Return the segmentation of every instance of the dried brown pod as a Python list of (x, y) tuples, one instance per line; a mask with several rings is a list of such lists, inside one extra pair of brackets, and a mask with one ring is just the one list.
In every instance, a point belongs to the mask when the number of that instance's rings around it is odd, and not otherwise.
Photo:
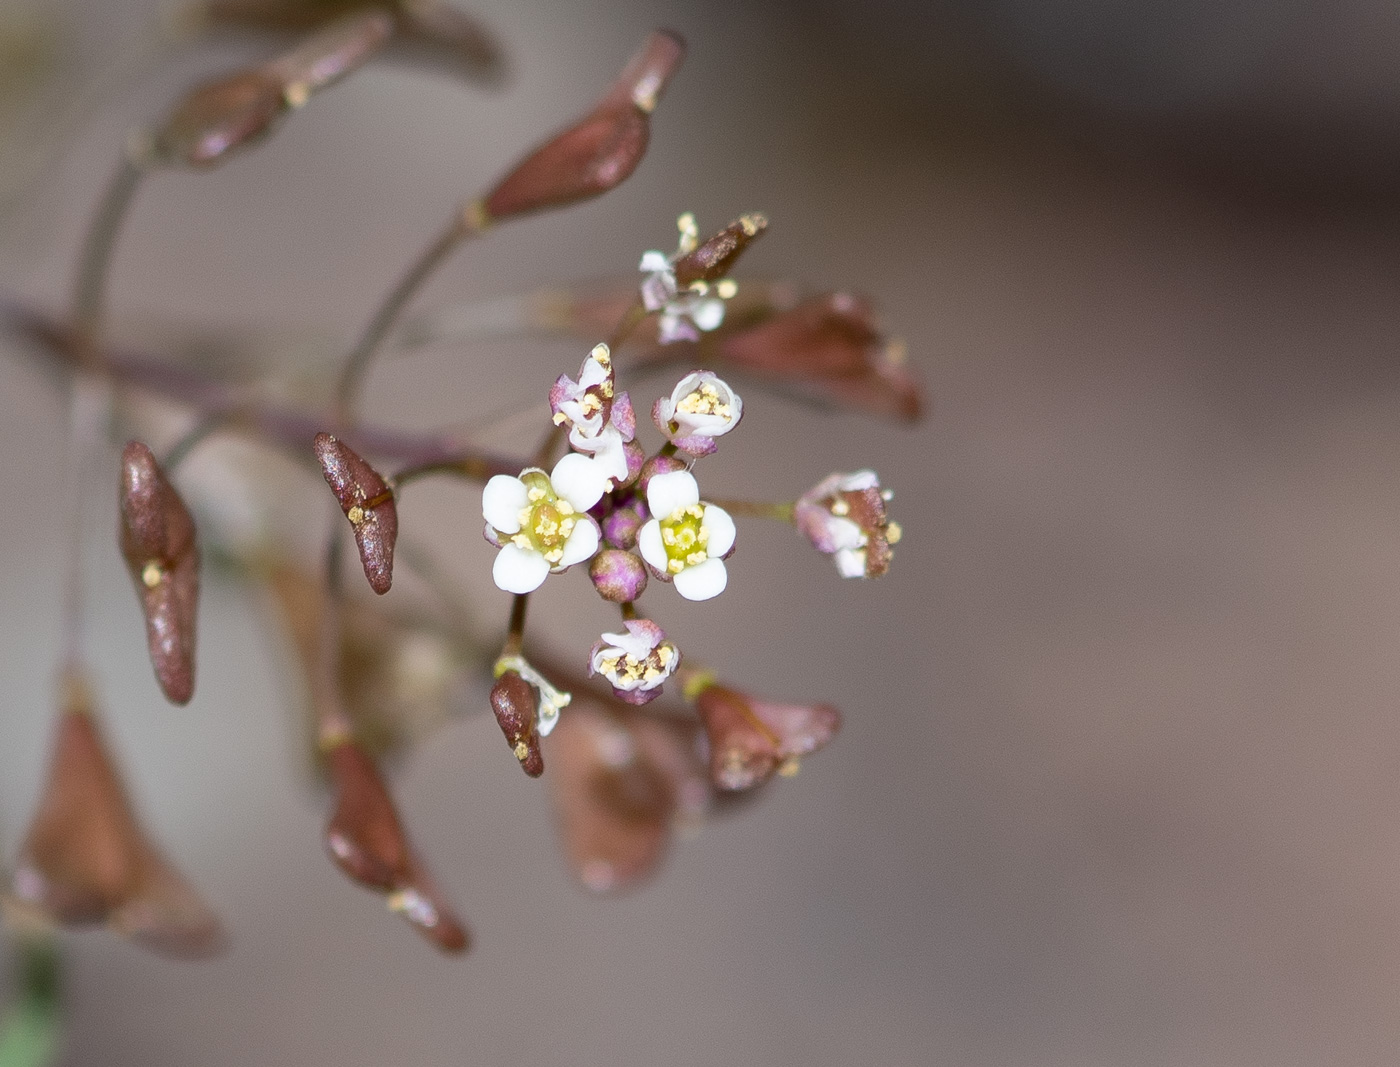
[(555, 814), (570, 869), (587, 889), (599, 893), (623, 891), (637, 886), (655, 872), (667, 849), (677, 819), (697, 820), (708, 809), (711, 794), (694, 751), (694, 724), (668, 716), (624, 710), (615, 713), (597, 701), (578, 695), (549, 738)]
[(788, 776), (797, 772), (800, 758), (826, 745), (840, 727), (840, 712), (828, 705), (790, 705), (761, 700), (739, 690), (710, 683), (693, 696), (709, 744), (711, 781), (722, 790), (746, 790), (763, 783), (776, 771)]
[(136, 821), (116, 768), (102, 741), (88, 689), (80, 678), (70, 677), (65, 684), (64, 706), (59, 715), (47, 781), (14, 868), (9, 902), (48, 921), (71, 926), (103, 924), (155, 951), (170, 956), (195, 958), (213, 955), (225, 946), (221, 923), (197, 893), (149, 841)]
[(181, 497), (166, 478), (150, 449), (138, 440), (124, 446), (121, 464), (119, 546), (145, 614), (149, 654), (158, 681), (168, 701), (183, 705), (191, 699), (194, 689), (197, 610), (199, 594), (199, 556), (194, 522)]
[(376, 766), (353, 740), (343, 740), (330, 748), (327, 758), (335, 793), (335, 806), (324, 836), (330, 857), (348, 878), (384, 895), (388, 905), (443, 951), (459, 954), (468, 946), (468, 933), (415, 854)]
[(814, 387), (834, 403), (910, 422), (917, 420), (923, 409), (922, 388), (907, 364), (903, 342), (884, 336), (868, 301), (844, 292), (832, 292), (811, 298), (758, 324), (726, 336), (719, 343), (719, 355), (727, 362), (763, 377)]
[(544, 772), (538, 725), (539, 694), (535, 687), (525, 680), (516, 670), (506, 670), (496, 681), (490, 693), (490, 701), (494, 715), (523, 770), (529, 777), (540, 777)]
[(677, 287), (683, 290), (698, 282), (711, 283), (725, 278), (749, 245), (766, 231), (769, 222), (763, 214), (750, 213), (733, 222), (674, 262), (673, 267)]
[(324, 476), (352, 527), (366, 578), (374, 592), (383, 595), (391, 588), (394, 550), (399, 527), (393, 491), (386, 481), (353, 450), (330, 434), (322, 432), (315, 436), (313, 447)]
[(561, 206), (596, 196), (617, 186), (631, 174), (645, 153), (649, 139), (649, 117), (684, 56), (685, 47), (681, 37), (667, 31), (653, 31), (597, 107), (577, 123), (543, 143), (506, 175), (480, 203), (487, 222)]
[(267, 63), (202, 84), (188, 93), (152, 135), (153, 160), (164, 165), (205, 168), (217, 165), (239, 149), (252, 146), (270, 134), (285, 113), (304, 104), (313, 92), (327, 87), (365, 63), (387, 40), (394, 24), (382, 11), (362, 10), (330, 25), (286, 54)]
[(308, 32), (346, 15), (368, 9), (385, 13), (395, 20), (395, 36), (387, 55), (430, 66), (445, 68), (475, 81), (490, 83), (500, 80), (505, 68), (503, 54), (494, 36), (475, 19), (445, 0), (205, 0), (195, 6), (196, 16), (212, 28), (250, 31), (280, 35)]

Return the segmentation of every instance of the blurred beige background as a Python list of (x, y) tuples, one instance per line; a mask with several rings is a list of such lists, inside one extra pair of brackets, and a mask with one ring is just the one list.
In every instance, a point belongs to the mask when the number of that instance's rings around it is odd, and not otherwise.
[[(743, 428), (705, 468), (711, 492), (790, 496), (831, 470), (877, 465), (906, 534), (888, 581), (845, 584), (787, 529), (744, 526), (725, 596), (693, 607), (659, 589), (649, 599), (684, 647), (765, 694), (831, 700), (847, 713), (845, 734), (753, 808), (679, 844), (658, 882), (621, 900), (592, 900), (573, 887), (555, 846), (545, 792), (517, 771), (489, 717), (454, 723), (405, 766), (397, 790), (414, 835), (474, 927), (478, 945), (465, 960), (442, 960), (327, 863), (318, 840), (325, 808), (295, 763), (293, 694), (253, 601), (214, 582), (203, 605), (200, 692), (186, 711), (162, 705), (143, 657), (139, 622), (102, 515), (91, 530), (95, 647), (110, 733), (148, 823), (228, 919), (234, 947), (214, 964), (171, 964), (100, 933), (68, 937), (71, 1064), (925, 1065), (1389, 1065), (1400, 1042), (1400, 780), (1400, 561), (1397, 184), (1400, 23), (1382, 4), (950, 4), (482, 3), (474, 6), (508, 43), (513, 80), (488, 94), (396, 67), (377, 67), (306, 107), (265, 147), (208, 176), (161, 175), (141, 194), (111, 293), (119, 314), (356, 329), (399, 268), (450, 208), (599, 92), (651, 25), (673, 25), (690, 39), (690, 59), (658, 113), (651, 155), (624, 188), (584, 208), (505, 227), (450, 264), (422, 304), (507, 295), (550, 281), (628, 274), (642, 248), (668, 247), (679, 210), (715, 224), (757, 208), (774, 224), (744, 269), (873, 293), (926, 375), (937, 410), (914, 430), (830, 416), (749, 389)], [(9, 352), (0, 364), (0, 498), (9, 502), (0, 575), (0, 676), (5, 679), (0, 832), (12, 850), (30, 812), (46, 752), (56, 640), (62, 404), (40, 372)], [(96, 116), (1, 251), (4, 287), (57, 306), (85, 217), (123, 134), (197, 76), (256, 54), (250, 46), (188, 56)], [(434, 426), (525, 403), (583, 355), (568, 345), (501, 348), (510, 374), (484, 370), (492, 347), (403, 362), (371, 384), (385, 417)], [(472, 493), (447, 488), (403, 510), (449, 552), (485, 618), (504, 617)], [(609, 616), (574, 580), (550, 584), (534, 619), (559, 650), (580, 649)], [(81, 58), (133, 29), (150, 7), (134, 1), (65, 7)]]

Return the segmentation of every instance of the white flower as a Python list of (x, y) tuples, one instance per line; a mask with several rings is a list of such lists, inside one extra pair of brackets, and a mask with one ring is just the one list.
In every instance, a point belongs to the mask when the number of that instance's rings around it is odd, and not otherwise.
[(725, 312), (725, 300), (736, 292), (735, 284), (727, 279), (711, 285), (703, 280), (694, 282), (683, 292), (679, 291), (674, 266), (677, 260), (694, 251), (698, 245), (698, 229), (694, 216), (688, 212), (678, 219), (680, 238), (676, 252), (670, 256), (655, 250), (645, 252), (638, 267), (647, 274), (640, 288), (643, 305), (648, 312), (660, 312), (658, 340), (663, 345), (680, 340), (699, 341), (699, 331), (711, 331), (722, 323)]
[(742, 415), (743, 407), (741, 398), (729, 385), (712, 372), (701, 370), (687, 375), (676, 385), (669, 397), (659, 397), (653, 408), (653, 420), (661, 431), (679, 448), (694, 455), (705, 455), (717, 449), (714, 439), (727, 433), (737, 425)]
[(727, 512), (717, 506), (700, 503), (697, 481), (687, 470), (653, 475), (648, 484), (647, 503), (653, 518), (642, 527), (638, 535), (638, 547), (643, 558), (657, 576), (674, 583), (678, 593), (688, 600), (703, 601), (719, 595), (727, 585), (727, 573), (723, 558), (732, 551), (735, 539), (735, 525)]
[(593, 456), (606, 477), (616, 485), (627, 481), (628, 465), (625, 445), (635, 437), (635, 416), (627, 392), (615, 393), (615, 372), (607, 344), (598, 344), (583, 361), (578, 382), (565, 375), (559, 377), (550, 391), (550, 403), (555, 425), (568, 426), (570, 446), (575, 450)]
[(870, 469), (845, 474), (835, 473), (822, 480), (797, 501), (794, 511), (794, 522), (819, 551), (832, 556), (840, 576), (849, 578), (881, 576), (888, 570), (892, 554), (892, 546), (900, 540), (902, 531), (898, 524), (888, 521), (885, 505), (893, 494), (880, 487), (878, 476)]
[(601, 674), (610, 682), (617, 696), (628, 703), (642, 704), (659, 695), (662, 684), (674, 672), (680, 661), (680, 655), (674, 644), (665, 640), (665, 632), (651, 620), (642, 619), (625, 621), (625, 633), (603, 633), (599, 642), (594, 644), (590, 657), (590, 675)]
[(496, 586), (507, 592), (522, 594), (538, 588), (549, 573), (557, 573), (591, 558), (598, 550), (600, 533), (597, 523), (585, 512), (600, 500), (607, 487), (607, 478), (591, 458), (574, 452), (562, 457), (549, 475), (537, 468), (526, 469), (519, 477), (494, 475), (485, 485), (482, 504), (487, 540), (501, 548), (492, 569)]

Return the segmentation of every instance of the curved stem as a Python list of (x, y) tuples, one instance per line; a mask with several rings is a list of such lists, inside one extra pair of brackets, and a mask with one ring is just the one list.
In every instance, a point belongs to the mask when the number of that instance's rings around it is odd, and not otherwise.
[(457, 454), (403, 468), (388, 479), (397, 490), (416, 480), (440, 474), (453, 475), (475, 481), (483, 482), (498, 474), (511, 475), (518, 474), (526, 465), (507, 458), (471, 451), (464, 451)]
[(706, 501), (721, 508), (733, 516), (739, 516), (771, 519), (787, 523), (793, 523), (795, 515), (795, 502), (761, 502), (721, 499), (717, 498)]
[(422, 250), (381, 303), (365, 327), (343, 366), (337, 386), (336, 403), (337, 423), (353, 425), (358, 397), (365, 375), (387, 336), (412, 298), (459, 244), (480, 232), (482, 225), (474, 204), (455, 213), (447, 226)]

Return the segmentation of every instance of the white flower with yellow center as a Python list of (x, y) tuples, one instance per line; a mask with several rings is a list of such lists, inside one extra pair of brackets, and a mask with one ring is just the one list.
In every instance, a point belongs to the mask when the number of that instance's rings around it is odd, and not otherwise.
[(675, 645), (665, 639), (665, 632), (651, 620), (639, 619), (624, 622), (626, 633), (604, 633), (593, 647), (590, 657), (590, 674), (600, 674), (610, 682), (617, 697), (628, 703), (643, 704), (660, 695), (661, 686), (674, 672), (680, 661), (680, 654)]
[(698, 227), (693, 214), (687, 212), (677, 219), (680, 238), (676, 253), (669, 255), (658, 250), (645, 251), (638, 268), (647, 275), (640, 288), (643, 305), (648, 312), (662, 312), (658, 324), (658, 342), (664, 345), (680, 340), (699, 341), (699, 331), (711, 331), (722, 323), (725, 312), (725, 301), (736, 293), (736, 285), (727, 279), (712, 284), (698, 280), (683, 291), (679, 290), (675, 272), (675, 262), (698, 248)]
[(704, 601), (719, 595), (727, 585), (727, 572), (723, 560), (732, 552), (736, 532), (732, 518), (719, 506), (701, 503), (696, 478), (686, 470), (653, 475), (648, 484), (647, 505), (653, 517), (638, 533), (638, 548), (644, 560), (660, 579), (674, 582), (677, 592), (687, 600)]
[(615, 371), (607, 344), (595, 346), (581, 366), (578, 382), (562, 374), (551, 389), (550, 400), (553, 420), (556, 425), (568, 428), (570, 445), (574, 450), (591, 455), (615, 485), (626, 481), (629, 471), (625, 444), (635, 437), (635, 418), (628, 393), (615, 390)]
[(744, 403), (724, 379), (712, 371), (696, 370), (682, 378), (671, 391), (671, 395), (659, 398), (651, 408), (651, 417), (657, 428), (678, 448), (695, 456), (707, 456), (716, 449), (715, 438), (722, 437), (737, 426), (744, 413)]
[(579, 453), (569, 453), (558, 462), (550, 474), (536, 468), (525, 469), (519, 477), (496, 475), (484, 486), (482, 506), (487, 540), (501, 548), (493, 566), (493, 579), (501, 590), (519, 594), (531, 592), (541, 585), (549, 573), (559, 573), (573, 565), (588, 560), (597, 552), (600, 536), (598, 525), (586, 512), (604, 495), (608, 479), (591, 458)]

